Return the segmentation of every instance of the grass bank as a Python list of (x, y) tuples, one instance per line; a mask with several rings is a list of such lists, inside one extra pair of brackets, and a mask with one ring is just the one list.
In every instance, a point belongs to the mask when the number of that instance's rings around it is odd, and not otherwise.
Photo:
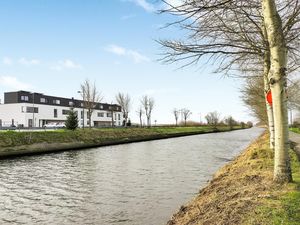
[(290, 131), (300, 134), (300, 128), (290, 128)]
[[(75, 131), (63, 130), (50, 131), (28, 132), (8, 131), (0, 132), (0, 157), (4, 157), (25, 154), (30, 154), (64, 150), (86, 148), (100, 146), (126, 143), (158, 139), (205, 133), (229, 131), (227, 126), (218, 127), (217, 130), (211, 127), (205, 126), (200, 127), (157, 127), (146, 129), (148, 128), (120, 128), (86, 129), (79, 129)], [(240, 127), (234, 127), (234, 129), (240, 129)]]
[(300, 166), (295, 153), (291, 151), (292, 164), (294, 183), (288, 184), (281, 186), (273, 183), (273, 161), (274, 153), (269, 149), (268, 142), (268, 135), (264, 134), (259, 139), (254, 142), (238, 157), (232, 162), (224, 167), (216, 173), (213, 180), (203, 189), (199, 193), (191, 202), (181, 208), (168, 223), (168, 225), (193, 225), (197, 224), (210, 225), (240, 224), (249, 225), (296, 225), (300, 224)]

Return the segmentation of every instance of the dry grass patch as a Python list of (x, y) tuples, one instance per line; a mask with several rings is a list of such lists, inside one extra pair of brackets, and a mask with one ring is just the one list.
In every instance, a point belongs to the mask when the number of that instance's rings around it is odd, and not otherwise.
[(210, 225), (219, 224), (217, 225), (247, 224), (244, 219), (249, 216), (249, 212), (253, 212), (254, 209), (262, 205), (264, 200), (273, 198), (276, 191), (280, 189), (279, 186), (275, 185), (272, 180), (273, 164), (273, 153), (268, 146), (268, 135), (264, 134), (257, 140), (250, 145), (245, 151), (232, 162), (224, 167), (215, 174), (214, 179), (210, 182), (208, 186), (201, 190), (197, 197), (186, 205), (181, 207), (179, 210), (168, 223), (168, 225), (193, 225), (197, 224)]

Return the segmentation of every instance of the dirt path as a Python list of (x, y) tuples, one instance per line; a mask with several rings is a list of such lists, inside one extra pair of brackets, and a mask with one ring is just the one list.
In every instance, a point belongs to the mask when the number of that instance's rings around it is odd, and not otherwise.
[(289, 136), (291, 141), (293, 142), (293, 148), (295, 151), (300, 161), (300, 134), (298, 134), (294, 132), (290, 132)]

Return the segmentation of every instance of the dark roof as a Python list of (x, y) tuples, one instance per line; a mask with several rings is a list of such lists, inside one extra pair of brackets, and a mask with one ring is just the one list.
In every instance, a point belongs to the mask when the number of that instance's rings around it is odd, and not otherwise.
[[(4, 95), (4, 104), (21, 103), (30, 103), (46, 105), (62, 106), (66, 107), (70, 107), (70, 102), (73, 102), (75, 108), (83, 108), (84, 101), (72, 98), (66, 98), (54, 96), (45, 95), (41, 93), (34, 93), (26, 91), (19, 91), (15, 92), (5, 92)], [(96, 106), (95, 109), (107, 110), (107, 111), (111, 110), (116, 111), (121, 111), (121, 106), (116, 104), (111, 104), (96, 102)], [(41, 102), (41, 99), (45, 99), (45, 102)], [(56, 103), (57, 99), (59, 102), (59, 104)]]

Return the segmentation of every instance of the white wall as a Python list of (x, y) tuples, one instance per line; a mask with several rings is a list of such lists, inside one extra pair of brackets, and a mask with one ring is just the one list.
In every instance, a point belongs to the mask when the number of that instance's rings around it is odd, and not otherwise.
[[(67, 116), (62, 114), (62, 110), (70, 110), (69, 107), (56, 106), (48, 105), (36, 104), (33, 106), (38, 108), (38, 113), (26, 113), (26, 107), (32, 107), (33, 105), (29, 103), (18, 103), (14, 104), (0, 104), (0, 120), (2, 120), (3, 125), (10, 125), (13, 118), (14, 120), (14, 124), (17, 126), (22, 123), (26, 127), (28, 127), (28, 120), (34, 118), (35, 123), (35, 127), (42, 127), (42, 120), (45, 120), (49, 122), (53, 121), (57, 122), (60, 121), (62, 122), (66, 120)], [(111, 117), (106, 116), (109, 111), (99, 110), (94, 110), (92, 114), (92, 126), (94, 126), (93, 121), (105, 121), (110, 122), (112, 121)], [(123, 114), (120, 112), (115, 112), (114, 120), (116, 126), (121, 126), (123, 119)], [(88, 126), (87, 121), (88, 123), (87, 116), (87, 111), (85, 108), (84, 113), (84, 120), (85, 126)], [(74, 110), (78, 112), (78, 118), (81, 122), (81, 114), (82, 108), (75, 108)], [(105, 117), (98, 117), (98, 112), (103, 112)], [(54, 117), (54, 109), (57, 109), (57, 118)], [(120, 114), (120, 121), (118, 115), (118, 114)], [(23, 108), (23, 113), (22, 111)]]

